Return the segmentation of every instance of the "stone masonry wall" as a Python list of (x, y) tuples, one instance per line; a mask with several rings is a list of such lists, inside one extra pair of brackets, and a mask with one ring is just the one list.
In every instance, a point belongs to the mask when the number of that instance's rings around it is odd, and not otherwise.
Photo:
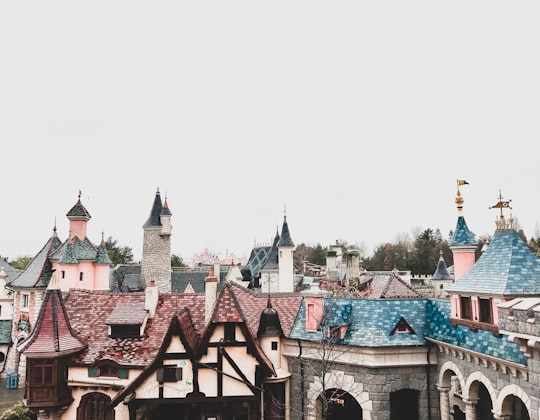
[(155, 280), (157, 286), (160, 292), (167, 293), (171, 291), (171, 264), (170, 235), (161, 235), (161, 228), (146, 228), (144, 232), (142, 260), (141, 263), (141, 280), (145, 288), (149, 284), (151, 280)]
[[(439, 400), (436, 388), (436, 366), (426, 367), (400, 367), (368, 368), (360, 366), (343, 365), (334, 366), (334, 370), (341, 371), (350, 376), (354, 376), (354, 384), (342, 388), (351, 394), (360, 393), (365, 397), (366, 401), (358, 401), (363, 408), (363, 418), (375, 420), (390, 420), (390, 396), (392, 392), (405, 389), (411, 389), (419, 391), (419, 420), (435, 419), (439, 417)], [(309, 388), (319, 379), (314, 374), (314, 361), (309, 361), (309, 367), (304, 364), (303, 372), (299, 358), (289, 358), (289, 369), (291, 373), (291, 420), (310, 419), (313, 414), (308, 408), (309, 404), (314, 405), (314, 401), (308, 401)], [(431, 410), (431, 417), (427, 414)]]

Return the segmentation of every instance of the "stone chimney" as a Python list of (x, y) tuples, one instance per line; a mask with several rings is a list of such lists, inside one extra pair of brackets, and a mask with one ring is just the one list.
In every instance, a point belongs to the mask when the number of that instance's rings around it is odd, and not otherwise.
[(205, 323), (208, 324), (211, 318), (214, 307), (216, 302), (217, 296), (218, 277), (214, 273), (214, 267), (211, 267), (208, 277), (205, 278)]
[(148, 317), (153, 318), (155, 314), (157, 308), (159, 297), (159, 292), (154, 280), (151, 280), (145, 290), (145, 308), (148, 312)]

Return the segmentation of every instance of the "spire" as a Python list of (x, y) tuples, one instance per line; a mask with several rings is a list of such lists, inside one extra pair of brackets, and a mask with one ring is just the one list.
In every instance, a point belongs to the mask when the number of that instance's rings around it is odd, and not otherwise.
[(432, 277), (432, 280), (444, 280), (451, 279), (452, 277), (449, 272), (443, 256), (443, 252), (441, 248), (440, 253), (440, 255), (436, 271), (435, 272)]
[(457, 190), (455, 202), (457, 206), (458, 212), (458, 218), (456, 228), (452, 237), (449, 241), (449, 246), (453, 246), (474, 245), (476, 246), (477, 242), (473, 233), (469, 229), (465, 220), (463, 216), (463, 205), (464, 201), (461, 195), (460, 186), (466, 185), (470, 184), (464, 180), (457, 180)]
[(158, 187), (157, 190), (149, 217), (143, 226), (144, 228), (149, 227), (157, 227), (161, 226), (160, 216), (163, 209), (163, 206), (159, 189)]
[(291, 238), (287, 222), (286, 215), (284, 217), (284, 221), (282, 227), (281, 236), (277, 246), (280, 247), (295, 247), (294, 243)]
[(500, 216), (496, 222), (496, 226), (497, 226), (496, 230), (507, 230), (513, 228), (512, 224), (512, 218), (510, 218), (510, 223), (506, 222), (503, 212), (503, 208), (513, 209), (509, 206), (512, 200), (503, 201), (503, 196), (502, 198), (501, 190), (499, 190), (498, 202), (494, 205), (488, 208), (491, 209), (496, 208), (500, 209)]

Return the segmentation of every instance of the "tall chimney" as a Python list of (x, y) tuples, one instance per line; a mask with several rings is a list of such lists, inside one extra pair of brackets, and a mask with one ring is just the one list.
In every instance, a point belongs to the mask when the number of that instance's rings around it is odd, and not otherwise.
[(211, 267), (208, 277), (205, 278), (205, 323), (208, 324), (212, 315), (212, 314), (217, 297), (217, 293), (218, 277), (214, 275), (214, 267)]
[(156, 310), (159, 298), (159, 292), (154, 280), (151, 280), (145, 290), (145, 308), (148, 312), (149, 318), (153, 318)]

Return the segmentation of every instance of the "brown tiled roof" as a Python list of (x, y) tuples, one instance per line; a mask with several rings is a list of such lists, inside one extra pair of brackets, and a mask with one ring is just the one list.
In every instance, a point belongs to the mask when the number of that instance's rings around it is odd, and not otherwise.
[(76, 359), (76, 363), (85, 364), (93, 364), (100, 359), (111, 359), (122, 365), (133, 366), (147, 366), (156, 356), (167, 331), (172, 318), (177, 311), (188, 308), (192, 322), (196, 331), (204, 331), (204, 319), (205, 299), (204, 294), (160, 294), (155, 316), (149, 319), (143, 336), (136, 338), (110, 338), (107, 320), (118, 304), (125, 305), (139, 305), (145, 301), (145, 292), (119, 293), (114, 293), (106, 291), (91, 291), (79, 289), (72, 289), (66, 298), (65, 305), (73, 328), (88, 344), (88, 348)]
[(44, 300), (34, 330), (28, 340), (21, 346), (20, 351), (24, 353), (27, 357), (52, 357), (65, 355), (75, 353), (85, 348), (86, 344), (81, 340), (70, 326), (66, 312), (62, 302), (62, 297), (61, 292), (57, 289), (48, 289), (45, 294)]
[[(268, 299), (268, 295), (255, 293), (247, 289), (240, 285), (234, 284), (234, 293), (239, 304), (246, 319), (247, 324), (252, 334), (256, 336), (258, 330), (261, 313), (267, 307)], [(282, 329), (285, 337), (288, 337), (297, 315), (303, 297), (297, 294), (285, 293), (275, 293), (270, 295), (271, 305), (278, 313)]]

